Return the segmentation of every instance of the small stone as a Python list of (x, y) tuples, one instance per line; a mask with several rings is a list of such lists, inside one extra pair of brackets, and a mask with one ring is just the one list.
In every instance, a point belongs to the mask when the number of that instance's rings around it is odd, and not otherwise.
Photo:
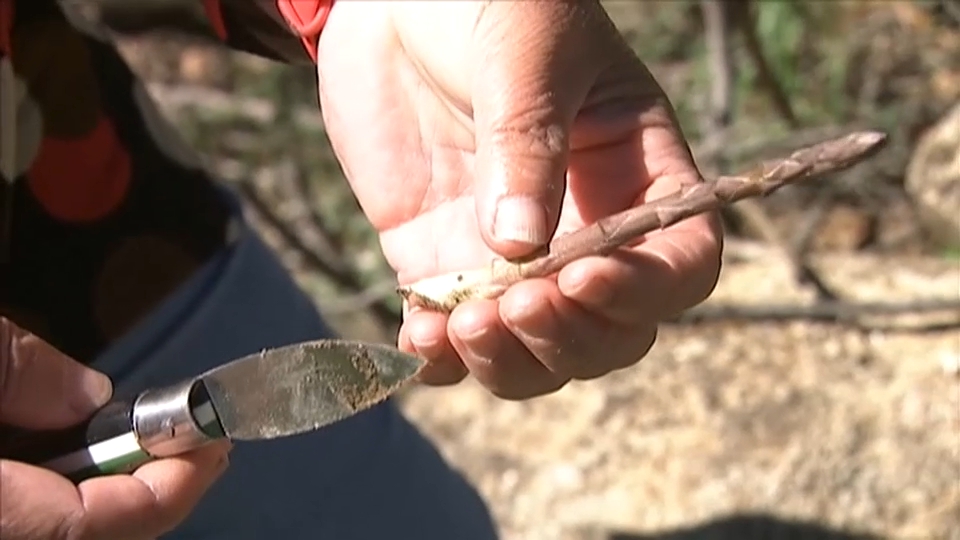
[(908, 164), (904, 186), (918, 209), (921, 222), (933, 241), (945, 248), (960, 248), (960, 222), (957, 217), (960, 213), (960, 102), (946, 112), (942, 118), (922, 135)]
[(960, 376), (960, 352), (956, 351), (943, 351), (939, 356), (940, 364), (945, 374), (949, 376)]

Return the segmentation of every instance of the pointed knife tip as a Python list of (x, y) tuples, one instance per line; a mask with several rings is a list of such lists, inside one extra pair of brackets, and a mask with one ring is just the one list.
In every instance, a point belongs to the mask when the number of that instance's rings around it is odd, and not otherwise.
[(349, 360), (355, 375), (359, 375), (359, 380), (355, 379), (349, 384), (335, 384), (330, 387), (345, 406), (355, 412), (368, 408), (389, 398), (416, 376), (425, 364), (424, 360), (386, 344), (344, 341), (340, 343), (347, 345), (353, 351), (349, 353)]
[(398, 367), (402, 367), (403, 378), (408, 379), (416, 375), (426, 364), (425, 360), (414, 355), (405, 352), (393, 346), (385, 344), (369, 344), (368, 348), (376, 351), (385, 360), (394, 364)]

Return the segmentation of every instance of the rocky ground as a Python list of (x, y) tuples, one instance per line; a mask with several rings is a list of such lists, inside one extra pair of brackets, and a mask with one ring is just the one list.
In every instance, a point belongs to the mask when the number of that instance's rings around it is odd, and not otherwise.
[[(499, 401), (471, 382), (448, 389), (417, 388), (405, 397), (404, 410), (439, 444), (445, 455), (477, 485), (487, 498), (507, 539), (729, 539), (844, 538), (839, 532), (877, 535), (882, 538), (960, 538), (960, 338), (956, 329), (926, 332), (868, 330), (804, 322), (743, 324), (719, 323), (664, 327), (653, 350), (638, 366), (599, 380), (572, 384), (555, 395), (523, 403)], [(818, 260), (833, 284), (863, 301), (957, 296), (960, 289), (959, 265), (934, 259), (894, 260), (846, 255)], [(718, 289), (707, 305), (728, 301), (778, 302), (801, 297), (782, 261), (772, 256), (746, 261), (727, 260)]]

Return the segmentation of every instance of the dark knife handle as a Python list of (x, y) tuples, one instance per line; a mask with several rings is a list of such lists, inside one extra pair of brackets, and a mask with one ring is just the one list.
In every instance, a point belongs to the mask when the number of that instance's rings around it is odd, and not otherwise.
[(75, 483), (94, 477), (115, 474), (127, 474), (149, 461), (186, 452), (224, 436), (216, 411), (202, 382), (198, 380), (190, 380), (167, 387), (146, 391), (134, 397), (116, 397), (81, 424), (62, 430), (21, 432), (0, 446), (0, 457), (32, 464), (58, 472)]
[(136, 397), (116, 397), (81, 424), (61, 430), (41, 431), (20, 431), (0, 447), (0, 454), (3, 458), (41, 466), (62, 474), (77, 483), (90, 477), (121, 472), (127, 472), (149, 460), (149, 456), (139, 445), (133, 427), (133, 413)]

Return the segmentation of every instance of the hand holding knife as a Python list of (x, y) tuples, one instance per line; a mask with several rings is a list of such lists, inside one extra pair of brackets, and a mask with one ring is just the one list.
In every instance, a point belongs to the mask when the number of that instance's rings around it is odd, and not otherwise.
[(386, 399), (413, 377), (423, 365), (422, 360), (385, 345), (345, 340), (318, 340), (279, 347), (234, 360), (195, 377), (166, 387), (149, 389), (131, 398), (116, 397), (84, 423), (65, 430), (26, 433), (14, 439), (1, 457), (37, 465), (59, 472), (76, 483), (95, 476), (130, 472), (150, 460), (180, 454), (221, 438), (250, 441), (271, 439), (311, 431), (349, 417)]

